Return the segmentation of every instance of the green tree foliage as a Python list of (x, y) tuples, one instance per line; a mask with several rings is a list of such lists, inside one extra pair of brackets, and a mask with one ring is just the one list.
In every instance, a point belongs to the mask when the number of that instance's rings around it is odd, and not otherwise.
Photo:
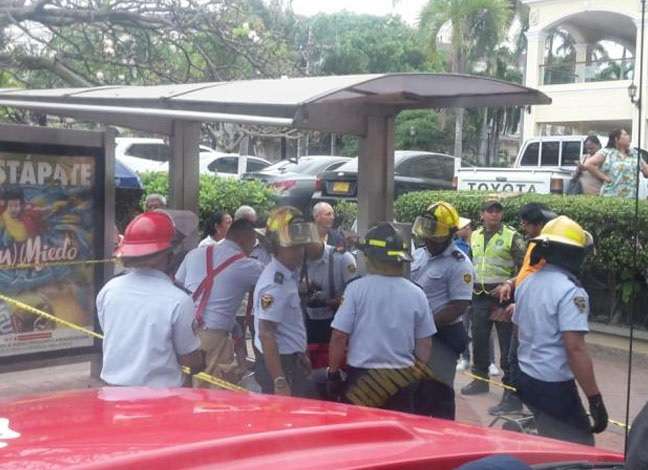
[(424, 52), (416, 37), (416, 32), (399, 18), (391, 16), (382, 17), (341, 12), (334, 14), (320, 14), (303, 20), (298, 23), (294, 41), (300, 56), (300, 68), (308, 75), (340, 75), (349, 74), (421, 71), (439, 69), (432, 63), (428, 62)]
[[(457, 73), (465, 73), (469, 71), (469, 62), (475, 63), (484, 59), (491, 55), (492, 51), (502, 40), (509, 26), (512, 13), (510, 3), (506, 0), (429, 0), (422, 10), (420, 20), (420, 33), (432, 57), (436, 55), (438, 50), (437, 43), (439, 34), (445, 26), (450, 26), (450, 71)], [(464, 113), (463, 109), (457, 109), (455, 120), (455, 136), (454, 155), (461, 158), (463, 153), (463, 129)]]
[[(266, 186), (257, 181), (242, 181), (209, 175), (201, 175), (199, 183), (199, 217), (202, 224), (215, 210), (223, 210), (233, 214), (240, 205), (249, 205), (255, 208), (261, 216), (265, 216), (270, 209), (276, 205), (275, 193)], [(143, 199), (149, 194), (155, 193), (168, 195), (168, 174), (161, 172), (150, 172), (140, 175), (145, 189)]]

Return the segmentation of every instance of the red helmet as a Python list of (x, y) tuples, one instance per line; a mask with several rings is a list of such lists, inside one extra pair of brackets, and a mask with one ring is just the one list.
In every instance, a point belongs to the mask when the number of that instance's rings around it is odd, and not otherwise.
[(163, 212), (159, 211), (153, 211), (144, 213), (139, 215), (129, 223), (125, 231), (123, 239), (116, 251), (116, 255), (120, 257), (140, 257), (154, 254), (168, 249), (172, 247), (175, 236), (175, 229), (173, 221), (170, 216)]

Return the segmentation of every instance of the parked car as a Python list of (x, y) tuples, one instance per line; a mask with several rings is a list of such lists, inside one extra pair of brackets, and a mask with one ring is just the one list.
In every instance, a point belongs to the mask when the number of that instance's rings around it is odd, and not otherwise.
[[(458, 167), (455, 176), (457, 190), (471, 190), (501, 192), (527, 192), (544, 194), (553, 193), (563, 193), (567, 186), (568, 182), (585, 152), (583, 145), (586, 135), (572, 135), (570, 136), (548, 136), (536, 137), (526, 140), (523, 144), (511, 168), (463, 167)], [(639, 197), (645, 199), (648, 195), (648, 184), (646, 178), (640, 175)], [(598, 136), (603, 146), (607, 144), (607, 137)]]
[(334, 170), (351, 161), (350, 157), (336, 156), (307, 156), (296, 159), (279, 162), (261, 171), (243, 175), (243, 179), (254, 179), (262, 181), (276, 190), (279, 196), (278, 203), (282, 205), (292, 205), (300, 209), (306, 214), (310, 213), (313, 193), (318, 189), (318, 176), (324, 172)]
[[(115, 154), (116, 159), (122, 162), (138, 173), (153, 171), (168, 172), (170, 153), (170, 146), (161, 138), (146, 138), (124, 137), (116, 139)], [(221, 177), (234, 178), (239, 177), (238, 166), (239, 155), (219, 152), (204, 145), (199, 145), (199, 165), (201, 174), (216, 174)], [(262, 158), (248, 156), (246, 169), (241, 174), (247, 171), (258, 171), (270, 165), (270, 162)]]
[(269, 468), (294, 469), (421, 469), (449, 470), (486, 456), (510, 455), (530, 464), (543, 464), (542, 469), (577, 468), (622, 468), (623, 455), (602, 449), (528, 435), (425, 417), (330, 402), (258, 394), (199, 389), (164, 389), (117, 387), (105, 387), (97, 389), (61, 392), (37, 396), (0, 399), (0, 460), (3, 469), (49, 468), (102, 469), (199, 469), (216, 468), (249, 469)]
[(271, 162), (259, 157), (247, 156), (247, 161), (245, 169), (239, 174), (239, 160), (241, 156), (237, 154), (226, 154), (213, 151), (211, 152), (200, 152), (201, 170), (205, 164), (206, 169), (205, 173), (214, 173), (221, 177), (238, 178), (247, 173), (261, 171), (271, 165)]
[[(396, 151), (394, 165), (394, 194), (395, 198), (405, 193), (424, 190), (443, 189), (452, 189), (455, 169), (459, 164), (458, 159), (446, 154), (417, 151)], [(356, 200), (358, 188), (358, 161), (355, 159), (334, 170), (322, 174), (318, 190), (312, 196), (313, 201), (323, 201)]]

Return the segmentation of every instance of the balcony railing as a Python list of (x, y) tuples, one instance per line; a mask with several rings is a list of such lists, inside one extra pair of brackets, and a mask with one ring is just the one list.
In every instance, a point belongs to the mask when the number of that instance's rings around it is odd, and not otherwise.
[(629, 80), (633, 80), (635, 61), (634, 57), (624, 59), (615, 59), (585, 62), (573, 62), (557, 64), (544, 64), (540, 65), (540, 76), (542, 85), (565, 84), (574, 83), (606, 81)]

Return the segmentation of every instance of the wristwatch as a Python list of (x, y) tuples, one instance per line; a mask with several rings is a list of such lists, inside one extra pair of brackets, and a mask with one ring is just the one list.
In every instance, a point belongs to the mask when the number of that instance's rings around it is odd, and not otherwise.
[(288, 385), (288, 383), (285, 377), (281, 376), (274, 378), (273, 384), (275, 388), (280, 387), (287, 387)]

